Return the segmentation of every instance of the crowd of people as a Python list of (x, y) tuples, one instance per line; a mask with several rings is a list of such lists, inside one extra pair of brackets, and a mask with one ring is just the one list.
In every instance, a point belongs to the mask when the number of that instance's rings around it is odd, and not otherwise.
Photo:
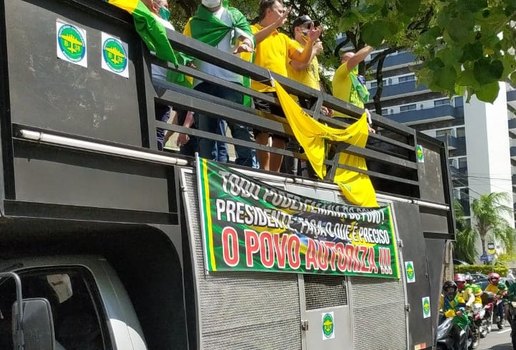
[[(318, 57), (324, 50), (320, 37), (323, 29), (318, 22), (314, 21), (307, 15), (298, 16), (291, 24), (291, 38), (280, 29), (285, 26), (290, 13), (281, 0), (260, 0), (257, 19), (252, 25), (240, 11), (232, 7), (225, 7), (221, 0), (202, 0), (193, 17), (190, 18), (184, 29), (183, 34), (230, 54), (238, 55), (244, 59), (252, 58), (253, 63), (270, 71), (289, 78), (317, 90), (321, 90)], [(298, 152), (302, 151), (294, 140), (257, 129), (253, 130), (245, 126), (225, 120), (224, 116), (216, 116), (188, 111), (172, 111), (169, 106), (156, 105), (156, 118), (161, 121), (167, 121), (189, 128), (225, 136), (226, 127), (230, 129), (232, 137), (244, 141), (254, 141), (261, 145)], [(356, 72), (356, 67), (372, 51), (372, 47), (366, 46), (355, 54), (351, 52), (343, 53), (341, 62), (333, 82), (334, 96), (363, 108), (368, 96), (367, 88)], [(301, 176), (301, 168), (296, 159), (289, 159), (283, 164), (283, 155), (276, 153), (236, 145), (235, 164), (277, 172), (281, 171)], [(255, 98), (252, 100), (239, 91), (199, 79), (193, 79), (193, 89), (236, 103), (255, 107), (261, 113), (271, 114), (285, 118), (282, 107), (267, 100)], [(176, 138), (182, 154), (191, 156), (197, 151), (202, 158), (224, 162), (229, 161), (226, 143), (204, 138), (181, 134)], [(240, 86), (246, 86), (246, 78), (229, 70), (194, 58), (190, 65), (202, 72)], [(142, 0), (156, 18), (168, 28), (173, 30), (170, 20), (170, 13), (167, 0)], [(152, 66), (153, 82), (157, 90), (166, 87), (166, 69)], [(258, 81), (251, 81), (250, 88), (276, 98), (275, 87)], [(158, 130), (158, 148), (162, 149), (172, 133)], [(297, 101), (302, 108), (311, 109), (313, 101), (302, 98)], [(326, 115), (332, 115), (332, 111), (323, 106), (320, 112)]]
[[(501, 281), (500, 274), (493, 272), (488, 275), (488, 282), (483, 290), (480, 285), (476, 284), (471, 274), (455, 274), (453, 281), (446, 281), (443, 285), (440, 299), (439, 308), (440, 313), (443, 319), (450, 318), (452, 322), (451, 336), (453, 340), (454, 349), (466, 349), (476, 348), (480, 338), (479, 327), (485, 323), (481, 320), (475, 324), (473, 314), (484, 308), (488, 310), (485, 316), (487, 325), (491, 326), (491, 321), (502, 328), (506, 319), (512, 328), (511, 337), (511, 341), (514, 349), (516, 349), (516, 313), (511, 303), (516, 301), (516, 286), (512, 272), (509, 273), (505, 283)], [(471, 344), (467, 345), (468, 334), (471, 335)]]

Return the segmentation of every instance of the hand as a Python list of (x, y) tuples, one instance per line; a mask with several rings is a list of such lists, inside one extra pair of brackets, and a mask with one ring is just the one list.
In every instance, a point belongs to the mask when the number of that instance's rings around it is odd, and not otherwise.
[(182, 146), (186, 144), (190, 139), (189, 135), (185, 134), (179, 134), (176, 142), (177, 146)]
[(254, 51), (252, 46), (251, 44), (250, 46), (248, 42), (243, 42), (238, 45), (233, 52), (235, 54), (237, 54), (243, 52), (252, 52)]
[(315, 43), (320, 36), (322, 32), (322, 27), (320, 26), (316, 28), (314, 26), (312, 22), (308, 31), (307, 35), (310, 41)]
[(326, 106), (322, 106), (321, 109), (321, 113), (326, 116), (331, 116), (333, 111), (327, 107)]
[(318, 39), (314, 42), (313, 46), (313, 50), (315, 54), (316, 55), (317, 55), (322, 52), (323, 52), (323, 45), (321, 40), (319, 39)]

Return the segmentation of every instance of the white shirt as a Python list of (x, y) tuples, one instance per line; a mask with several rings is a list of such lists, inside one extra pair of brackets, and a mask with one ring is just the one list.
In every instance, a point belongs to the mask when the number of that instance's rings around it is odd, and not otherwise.
[[(226, 69), (221, 68), (218, 66), (196, 59), (195, 64), (199, 70), (210, 75), (218, 77), (227, 81), (235, 82), (243, 84), (243, 79), (242, 75), (230, 71)], [(235, 48), (231, 42), (233, 37), (248, 36), (245, 32), (237, 28), (234, 30), (229, 31), (223, 39), (215, 47), (224, 52), (232, 54)], [(224, 7), (220, 7), (217, 11), (213, 12), (213, 15), (226, 24), (231, 26), (233, 24), (230, 13)], [(202, 80), (195, 79), (194, 86), (198, 85)]]

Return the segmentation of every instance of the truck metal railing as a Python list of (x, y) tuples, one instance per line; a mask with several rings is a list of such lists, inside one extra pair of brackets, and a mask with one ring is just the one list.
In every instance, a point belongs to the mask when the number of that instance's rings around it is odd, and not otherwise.
[[(248, 107), (178, 85), (167, 84), (165, 92), (155, 88), (152, 82), (151, 66), (156, 65), (273, 103), (278, 104), (277, 99), (264, 94), (206, 74), (191, 67), (162, 62), (146, 49), (136, 33), (131, 15), (102, 1), (74, 0), (35, 1), (31, 0), (1, 0), (0, 5), (0, 105), (4, 176), (0, 180), (4, 182), (5, 197), (15, 199), (14, 180), (15, 166), (9, 155), (28, 142), (43, 142), (41, 136), (65, 140), (62, 147), (71, 146), (67, 140), (76, 140), (75, 144), (92, 146), (87, 152), (98, 152), (142, 159), (152, 159), (144, 154), (160, 155), (181, 159), (177, 164), (191, 163), (194, 159), (157, 150), (156, 129), (162, 129), (297, 158), (306, 159), (302, 152), (271, 147), (156, 120), (155, 103), (172, 106), (176, 110), (188, 110), (213, 116), (220, 115), (227, 121), (293, 139), (292, 131), (285, 119), (272, 115), (265, 115), (252, 107)], [(362, 148), (345, 143), (329, 142), (336, 151), (333, 157), (325, 159), (328, 175), (324, 181), (330, 184), (337, 168), (344, 168), (368, 174), (378, 193), (434, 203), (439, 207), (449, 208), (451, 201), (446, 147), (443, 143), (406, 126), (372, 113), (372, 122), (377, 134), (370, 134), (367, 146)], [(272, 75), (289, 93), (313, 101), (313, 107), (305, 112), (320, 122), (336, 128), (345, 128), (353, 120), (361, 116), (363, 111), (327, 93), (312, 89), (183, 35), (179, 32), (168, 30), (167, 34), (172, 47), (177, 51), (268, 84)], [(56, 55), (56, 25), (63, 22), (75, 25), (87, 31), (89, 55), (88, 65), (84, 67), (60, 60)], [(115, 76), (100, 68), (101, 47), (98, 43), (102, 33), (110, 33), (128, 44), (130, 73), (128, 79)], [(366, 158), (368, 171), (337, 163), (340, 151)], [(321, 106), (346, 114), (352, 119), (331, 117), (320, 114)], [(452, 217), (451, 210), (447, 209), (445, 215)], [(101, 150), (93, 144), (107, 146)], [(24, 17), (29, 12), (34, 20)], [(421, 157), (415, 157), (419, 149)]]

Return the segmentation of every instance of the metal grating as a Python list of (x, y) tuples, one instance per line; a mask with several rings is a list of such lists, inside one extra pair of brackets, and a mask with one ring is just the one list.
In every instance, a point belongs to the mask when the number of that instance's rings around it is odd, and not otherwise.
[[(358, 350), (405, 350), (408, 348), (406, 335), (406, 316), (403, 299), (405, 300), (402, 280), (387, 280), (359, 277), (350, 277), (352, 305), (353, 323), (353, 349)], [(364, 329), (374, 330), (375, 337), (372, 337), (370, 332), (364, 332)]]
[(346, 286), (346, 280), (344, 276), (337, 276), (315, 275), (305, 274), (304, 278), (306, 305), (306, 310), (312, 310), (337, 306), (343, 306), (348, 304), (348, 300)]
[(184, 197), (189, 228), (189, 234), (194, 255), (194, 267), (196, 276), (197, 294), (197, 301), (199, 310), (201, 349), (242, 350), (256, 349), (265, 350), (287, 349), (297, 350), (301, 349), (301, 339), (299, 293), (297, 274), (257, 273), (228, 273), (218, 272), (210, 274), (205, 273), (201, 235), (196, 180), (195, 174), (185, 171)]

